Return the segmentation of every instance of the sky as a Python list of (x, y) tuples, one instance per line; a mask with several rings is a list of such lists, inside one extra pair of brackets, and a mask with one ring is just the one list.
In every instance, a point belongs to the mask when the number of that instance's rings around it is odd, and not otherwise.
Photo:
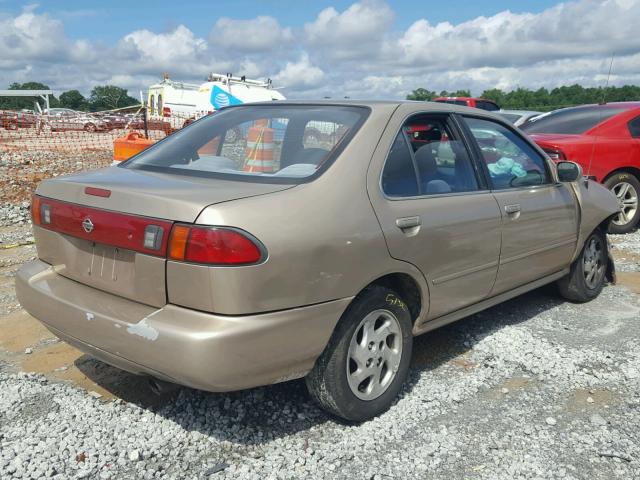
[(127, 88), (135, 96), (168, 72), (173, 80), (201, 83), (209, 72), (227, 73), (255, 78), (271, 78), (288, 98), (402, 98), (419, 86), (434, 91), (468, 89), (475, 95), (489, 88), (548, 88), (577, 83), (587, 86), (604, 85), (612, 55), (614, 59), (610, 85), (640, 84), (640, 0), (579, 0), (564, 2), (545, 0), (474, 0), (337, 0), (306, 2), (300, 0), (136, 1), (87, 2), (78, 0), (29, 2), (0, 0), (0, 89), (14, 82), (39, 81), (47, 84), (57, 93), (75, 88), (87, 95), (94, 85), (113, 84)]

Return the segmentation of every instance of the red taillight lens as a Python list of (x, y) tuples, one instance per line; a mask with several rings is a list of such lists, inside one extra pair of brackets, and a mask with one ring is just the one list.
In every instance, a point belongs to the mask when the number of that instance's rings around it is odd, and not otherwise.
[(552, 148), (543, 148), (543, 149), (548, 156), (555, 162), (566, 160), (566, 156), (563, 151), (558, 149)]
[(187, 227), (183, 225), (175, 225), (172, 231), (169, 247), (169, 258), (175, 260), (214, 265), (243, 265), (257, 263), (263, 258), (262, 251), (254, 241), (241, 231), (227, 228), (213, 227)]

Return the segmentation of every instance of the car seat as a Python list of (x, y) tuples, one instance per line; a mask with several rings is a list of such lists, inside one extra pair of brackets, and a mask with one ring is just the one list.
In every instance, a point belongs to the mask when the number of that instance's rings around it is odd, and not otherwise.
[(415, 160), (419, 171), (421, 187), (423, 192), (428, 194), (443, 193), (448, 193), (452, 191), (451, 186), (438, 175), (438, 167), (433, 144), (429, 144), (421, 147), (415, 152)]

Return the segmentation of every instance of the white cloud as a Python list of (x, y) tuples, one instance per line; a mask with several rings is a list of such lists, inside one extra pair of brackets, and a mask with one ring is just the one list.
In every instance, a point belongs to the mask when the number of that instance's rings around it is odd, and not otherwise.
[(445, 22), (433, 26), (425, 19), (421, 19), (412, 24), (396, 43), (387, 48), (395, 53), (400, 64), (441, 69), (445, 62), (453, 68), (494, 67), (529, 65), (538, 62), (565, 58), (569, 59), (635, 52), (640, 49), (640, 37), (634, 33), (640, 20), (640, 2), (629, 2), (622, 7), (616, 0), (584, 0), (580, 2), (560, 4), (539, 14), (514, 14), (507, 10), (490, 17), (481, 17), (456, 25)]
[(275, 18), (268, 16), (259, 16), (254, 19), (246, 20), (236, 20), (224, 17), (217, 20), (209, 36), (209, 40), (212, 46), (220, 48), (234, 49), (241, 52), (265, 52), (281, 46), (291, 41), (293, 37), (291, 29), (281, 27)]
[(322, 83), (325, 78), (324, 72), (316, 66), (312, 65), (307, 54), (303, 54), (301, 58), (296, 62), (287, 62), (283, 69), (272, 78), (278, 85), (296, 90), (303, 90), (307, 88), (317, 87)]
[(34, 60), (65, 59), (69, 58), (69, 52), (73, 51), (76, 45), (65, 37), (64, 28), (61, 21), (51, 18), (46, 14), (38, 14), (34, 13), (35, 6), (31, 6), (24, 9), (21, 14), (15, 17), (0, 18), (0, 58), (4, 63), (12, 59), (18, 64), (24, 59)]
[(158, 64), (170, 66), (172, 62), (180, 62), (196, 58), (207, 49), (207, 44), (205, 40), (197, 37), (187, 27), (180, 25), (171, 32), (165, 33), (157, 34), (148, 30), (141, 30), (135, 31), (125, 36), (122, 41), (126, 48), (131, 47), (135, 48), (139, 53), (141, 58)]
[(308, 45), (317, 48), (318, 54), (331, 58), (346, 60), (358, 58), (365, 52), (371, 52), (381, 47), (385, 34), (393, 23), (395, 16), (393, 10), (385, 3), (379, 0), (365, 0), (353, 4), (342, 13), (331, 7), (322, 10), (313, 22), (304, 25), (305, 40)]

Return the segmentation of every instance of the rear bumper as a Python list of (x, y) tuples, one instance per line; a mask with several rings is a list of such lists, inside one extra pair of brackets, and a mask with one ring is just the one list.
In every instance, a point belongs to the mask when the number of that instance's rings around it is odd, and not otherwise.
[(159, 309), (128, 300), (81, 284), (57, 274), (54, 268), (44, 262), (37, 260), (22, 267), (16, 277), (16, 291), (21, 305), (60, 338), (85, 352), (121, 369), (137, 374), (147, 374), (168, 381), (208, 391), (230, 391), (274, 383), (306, 375), (325, 346), (339, 318), (351, 300), (347, 298), (310, 306), (269, 313), (238, 316), (224, 316), (196, 311), (169, 304)]

